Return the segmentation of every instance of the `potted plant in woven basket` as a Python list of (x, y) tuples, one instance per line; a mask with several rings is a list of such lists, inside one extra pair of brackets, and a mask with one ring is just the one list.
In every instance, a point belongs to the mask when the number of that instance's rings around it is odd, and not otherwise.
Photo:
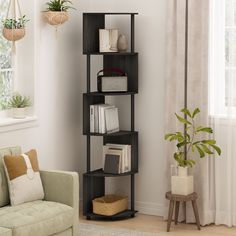
[(71, 6), (72, 4), (72, 2), (68, 0), (51, 0), (51, 1), (46, 3), (47, 5), (47, 10), (43, 12), (44, 17), (46, 20), (48, 24), (55, 26), (60, 25), (64, 23), (69, 20), (69, 15), (68, 10), (71, 9), (76, 9)]
[(30, 106), (31, 106), (31, 102), (29, 97), (21, 95), (22, 94), (16, 93), (11, 98), (8, 103), (8, 107), (13, 109), (13, 118), (20, 119), (22, 119), (26, 117), (26, 108)]
[(165, 135), (165, 140), (174, 141), (176, 144), (177, 151), (173, 155), (174, 160), (177, 162), (178, 167), (178, 176), (172, 176), (171, 185), (173, 195), (174, 194), (178, 194), (185, 195), (189, 194), (193, 192), (193, 176), (188, 176), (188, 168), (192, 168), (196, 163), (192, 156), (196, 152), (199, 157), (202, 158), (216, 154), (221, 155), (221, 149), (216, 145), (216, 141), (210, 138), (206, 139), (203, 138), (204, 133), (210, 135), (214, 132), (211, 127), (204, 127), (196, 124), (196, 118), (199, 113), (201, 109), (197, 108), (192, 112), (185, 108), (181, 110), (181, 111), (185, 117), (175, 114), (176, 117), (179, 122), (185, 125), (185, 132), (178, 131), (173, 133), (169, 133)]
[(6, 19), (2, 21), (4, 27), (3, 28), (3, 35), (7, 40), (12, 41), (16, 41), (22, 39), (25, 35), (25, 27), (26, 23), (30, 20), (27, 20), (25, 15), (21, 17), (20, 17), (17, 19), (10, 18), (6, 18)]

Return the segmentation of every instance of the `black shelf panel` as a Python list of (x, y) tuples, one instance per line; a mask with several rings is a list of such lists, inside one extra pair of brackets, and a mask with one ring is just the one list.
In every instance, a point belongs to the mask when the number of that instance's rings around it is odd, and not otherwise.
[(128, 12), (87, 12), (82, 14), (87, 15), (91, 15), (95, 14), (98, 15), (96, 14), (109, 15), (138, 15), (138, 13), (136, 13), (130, 12), (132, 13)]
[(87, 219), (94, 220), (106, 220), (110, 221), (119, 220), (123, 219), (128, 218), (134, 217), (135, 215), (138, 211), (132, 210), (128, 210), (124, 211), (115, 215), (111, 216), (105, 216), (96, 214), (89, 212), (86, 214), (87, 218)]
[(84, 174), (85, 176), (96, 177), (118, 177), (127, 176), (138, 173), (136, 172), (129, 172), (118, 174), (112, 174), (104, 173), (103, 169), (97, 169), (99, 170), (95, 170)]
[(125, 56), (123, 55), (128, 56), (133, 56), (139, 54), (135, 52), (85, 52), (82, 54), (87, 55), (110, 55), (121, 56)]
[(128, 92), (94, 92), (86, 93), (87, 96), (116, 96), (129, 95), (133, 95), (138, 93), (136, 92), (132, 92), (126, 91)]
[(104, 134), (98, 133), (84, 133), (84, 135), (95, 136), (120, 136), (129, 135), (133, 135), (137, 133), (136, 131), (125, 131), (121, 130), (121, 131), (113, 133), (107, 134), (109, 133)]

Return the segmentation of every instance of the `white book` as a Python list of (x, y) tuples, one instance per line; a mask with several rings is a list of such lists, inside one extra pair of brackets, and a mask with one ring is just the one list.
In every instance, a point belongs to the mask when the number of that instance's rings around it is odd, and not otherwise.
[(90, 108), (90, 133), (94, 133), (95, 131), (95, 113), (94, 115), (95, 110), (95, 106), (93, 105), (91, 105)]
[(118, 132), (119, 130), (119, 121), (118, 112), (118, 108), (114, 107), (110, 107), (110, 108), (105, 109), (105, 115), (106, 129), (107, 133), (111, 133)]
[(105, 114), (105, 110), (109, 108), (115, 108), (114, 106), (107, 104), (102, 104), (101, 106), (100, 104), (98, 109), (99, 115), (99, 133), (105, 134), (107, 132), (106, 125)]
[(94, 129), (95, 133), (98, 133), (99, 131), (99, 116), (98, 111), (99, 105), (100, 104), (94, 106), (95, 109), (94, 110)]
[(121, 159), (122, 163), (122, 173), (128, 172), (131, 171), (131, 145), (120, 144), (116, 144), (108, 143), (104, 146), (104, 154), (103, 154), (105, 157), (105, 152), (110, 148), (122, 148), (123, 150), (122, 161)]

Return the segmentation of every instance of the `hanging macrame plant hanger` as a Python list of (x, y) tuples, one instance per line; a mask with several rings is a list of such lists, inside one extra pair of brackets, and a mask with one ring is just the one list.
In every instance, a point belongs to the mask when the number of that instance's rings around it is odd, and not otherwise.
[(14, 53), (15, 51), (15, 42), (21, 39), (25, 36), (25, 29), (24, 25), (22, 26), (16, 24), (16, 22), (18, 19), (22, 19), (22, 15), (20, 6), (19, 1), (20, 0), (10, 0), (7, 12), (6, 19), (4, 20), (11, 20), (11, 26), (9, 27), (5, 27), (4, 25), (3, 31), (3, 35), (7, 40), (12, 41), (12, 47)]

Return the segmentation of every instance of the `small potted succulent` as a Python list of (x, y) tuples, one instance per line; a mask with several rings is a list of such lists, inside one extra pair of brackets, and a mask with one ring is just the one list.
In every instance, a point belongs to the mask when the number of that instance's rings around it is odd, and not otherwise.
[(16, 93), (11, 98), (8, 103), (8, 107), (13, 109), (13, 118), (20, 119), (22, 119), (26, 117), (26, 108), (30, 106), (31, 106), (31, 102), (29, 97), (21, 95), (22, 94)]
[[(176, 144), (177, 151), (173, 155), (174, 160), (177, 162), (178, 166), (178, 179), (172, 177), (172, 191), (172, 193), (174, 189), (181, 192), (181, 188), (186, 189), (186, 186), (181, 186), (182, 181), (184, 183), (188, 183), (188, 168), (192, 168), (196, 163), (192, 156), (196, 152), (200, 158), (203, 158), (215, 154), (221, 155), (221, 149), (216, 145), (216, 141), (213, 139), (204, 139), (202, 135), (205, 133), (209, 135), (213, 133), (212, 128), (200, 126), (196, 124), (196, 119), (197, 115), (201, 112), (199, 108), (197, 108), (192, 112), (185, 108), (181, 110), (181, 111), (185, 117), (175, 114), (176, 117), (179, 122), (186, 126), (185, 132), (178, 131), (173, 133), (169, 133), (165, 135), (165, 140), (174, 141)], [(193, 177), (191, 176), (189, 184), (190, 185), (189, 190), (190, 192), (193, 188)], [(186, 151), (186, 156), (184, 155)], [(175, 187), (173, 185), (177, 184)], [(185, 180), (182, 178), (186, 178)]]
[(47, 5), (47, 10), (43, 12), (44, 17), (46, 20), (48, 24), (55, 26), (60, 25), (66, 22), (69, 18), (68, 10), (72, 9), (76, 9), (71, 6), (72, 4), (72, 2), (68, 0), (51, 0), (51, 1), (46, 3)]
[(3, 25), (3, 35), (7, 40), (12, 41), (16, 41), (22, 39), (25, 35), (25, 27), (26, 23), (30, 20), (27, 20), (25, 15), (17, 19), (9, 18), (6, 19), (2, 21)]

